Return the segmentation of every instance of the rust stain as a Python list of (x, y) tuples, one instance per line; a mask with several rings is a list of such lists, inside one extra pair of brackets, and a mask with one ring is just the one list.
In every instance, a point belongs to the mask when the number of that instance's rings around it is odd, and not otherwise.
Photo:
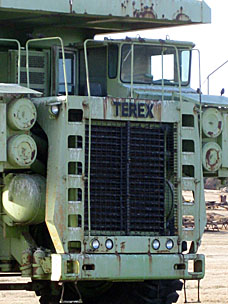
[(188, 16), (185, 14), (178, 14), (176, 18), (176, 20), (181, 21), (191, 21), (189, 17), (190, 16)]
[(73, 7), (72, 9), (73, 4), (73, 0), (69, 0), (70, 9), (70, 13), (73, 13)]
[(161, 254), (166, 253), (170, 253), (169, 250), (157, 250), (157, 253)]
[(194, 106), (193, 110), (193, 114), (197, 115), (199, 112), (199, 108), (196, 106)]
[(103, 115), (104, 119), (106, 119), (107, 113), (107, 100), (108, 102), (107, 98), (103, 98)]
[(150, 242), (151, 242), (149, 237), (148, 242), (148, 254), (150, 254), (151, 247)]
[(88, 108), (89, 106), (87, 99), (86, 101), (85, 99), (82, 103), (83, 108)]
[(140, 9), (135, 9), (133, 12), (133, 16), (137, 18), (145, 18), (156, 19), (157, 17), (157, 15), (154, 10), (153, 5), (153, 3), (150, 7), (148, 6), (144, 6), (143, 2), (142, 4), (141, 2), (141, 9), (139, 10)]
[(81, 177), (81, 179), (83, 182), (87, 181), (88, 178), (87, 177), (84, 172)]
[(154, 106), (153, 107), (153, 112), (155, 119), (159, 120), (160, 122), (161, 120), (161, 102), (159, 101), (153, 101)]
[(149, 252), (148, 256), (149, 258), (149, 272), (152, 273), (152, 256)]
[(117, 258), (118, 264), (119, 275), (121, 275), (121, 257), (117, 252), (115, 253)]
[[(212, 148), (208, 150), (206, 154), (206, 159), (208, 167), (213, 171), (218, 163), (219, 163), (220, 158), (219, 157), (219, 151)], [(211, 163), (211, 155), (214, 151), (217, 155), (216, 160), (214, 163)], [(215, 159), (214, 156), (213, 159)]]
[(32, 272), (32, 266), (33, 258), (32, 249), (30, 248), (26, 250), (22, 253), (22, 265), (21, 265), (23, 269), (22, 272), (22, 274), (24, 270), (28, 275), (28, 272), (31, 276)]
[[(66, 111), (68, 110), (67, 104), (66, 100), (64, 101), (62, 101), (61, 106), (62, 104), (62, 109)], [(61, 108), (60, 109), (61, 111)]]
[(222, 121), (219, 121), (218, 124), (218, 129), (221, 130), (222, 126)]
[(125, 251), (125, 247), (126, 243), (125, 242), (121, 242), (120, 247), (121, 245), (121, 252), (123, 253)]
[(183, 6), (182, 8), (181, 6), (179, 11), (177, 11), (176, 20), (179, 21), (191, 21), (188, 15), (183, 12)]
[(116, 237), (114, 240), (115, 252), (115, 254), (118, 254), (118, 242), (117, 244), (118, 239)]
[(149, 265), (149, 272), (152, 273), (152, 256), (150, 250), (151, 252), (151, 241), (149, 237), (148, 239), (148, 251)]

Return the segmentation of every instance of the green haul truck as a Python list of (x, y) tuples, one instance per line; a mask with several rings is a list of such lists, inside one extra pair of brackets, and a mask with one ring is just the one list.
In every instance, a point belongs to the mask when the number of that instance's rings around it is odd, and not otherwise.
[[(0, 272), (9, 275), (14, 271), (32, 280), (28, 283), (0, 284), (0, 290), (34, 290), (43, 304), (70, 303), (157, 303), (175, 303), (178, 298), (177, 290), (182, 288), (181, 280), (199, 280), (204, 277), (205, 264), (203, 255), (197, 254), (206, 221), (203, 187), (203, 170), (207, 176), (228, 177), (228, 160), (222, 157), (227, 147), (228, 114), (226, 97), (203, 96), (190, 88), (192, 43), (167, 40), (147, 40), (142, 38), (118, 40), (109, 39), (93, 40), (95, 34), (210, 22), (210, 10), (204, 1), (193, 0), (127, 1), (123, 0), (49, 1), (1, 0), (0, 5), (0, 68), (0, 166), (1, 178)], [(182, 199), (182, 191), (191, 191), (194, 199), (191, 203)]]

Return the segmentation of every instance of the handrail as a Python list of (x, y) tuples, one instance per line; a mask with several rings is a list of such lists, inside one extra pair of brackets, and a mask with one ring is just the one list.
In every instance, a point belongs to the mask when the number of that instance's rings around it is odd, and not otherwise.
[(131, 98), (133, 98), (133, 91), (134, 75), (134, 45), (132, 42), (131, 47)]
[(20, 85), (20, 76), (21, 60), (21, 46), (19, 41), (15, 39), (10, 39), (0, 38), (0, 41), (11, 42), (15, 42), (18, 46), (18, 64), (17, 62), (18, 68), (18, 85)]
[[(179, 213), (179, 219), (181, 219), (182, 219), (183, 214), (182, 199), (182, 179), (183, 181), (182, 165), (182, 117), (183, 101), (182, 97), (181, 84), (180, 65), (178, 50), (176, 46), (172, 46), (175, 50), (176, 51), (177, 69), (178, 82), (179, 90), (179, 99), (180, 103), (179, 108), (179, 112), (178, 133), (178, 139), (177, 143), (178, 147), (178, 160), (179, 158), (178, 164), (178, 168), (177, 172), (178, 180), (180, 181), (179, 185), (178, 198), (179, 205), (178, 207)], [(183, 234), (182, 226), (179, 220), (178, 231), (178, 235), (182, 238), (183, 238), (182, 234)]]
[(91, 95), (89, 78), (88, 59), (87, 53), (87, 49), (86, 47), (88, 42), (92, 40), (90, 39), (86, 40), (85, 39), (84, 46), (85, 66), (86, 71), (86, 75), (87, 91), (89, 103), (89, 133), (88, 152), (88, 229), (89, 235), (90, 237), (91, 229), (91, 222), (90, 217), (91, 219), (90, 204), (90, 185), (91, 179), (90, 181), (91, 162)]
[(226, 60), (226, 61), (214, 70), (208, 75), (206, 79), (207, 79), (207, 92), (209, 96), (209, 80), (210, 76), (211, 76), (226, 64), (228, 63), (228, 60)]
[(48, 41), (52, 40), (56, 40), (60, 41), (61, 48), (62, 52), (63, 65), (64, 81), (65, 85), (66, 103), (68, 100), (68, 88), (67, 83), (66, 68), (65, 61), (64, 46), (62, 38), (58, 37), (49, 37), (45, 38), (41, 38), (31, 39), (26, 42), (26, 65), (27, 81), (27, 85), (28, 89), (30, 87), (29, 74), (29, 52), (28, 45), (32, 43), (33, 42)]
[[(201, 64), (200, 51), (197, 49), (193, 49), (197, 52), (198, 52), (199, 70), (199, 105), (200, 103), (199, 112), (199, 122), (200, 140), (200, 144), (199, 148), (200, 152), (200, 163), (201, 165), (200, 170), (201, 174), (200, 181), (200, 188), (201, 190), (204, 186), (203, 183), (203, 179), (202, 154), (202, 139), (203, 135), (202, 124), (202, 93), (201, 74)], [(201, 227), (201, 216), (199, 216), (199, 228), (202, 228)], [(200, 241), (201, 237), (200, 232), (202, 231), (199, 229), (199, 237), (198, 241)], [(199, 204), (199, 214), (201, 214), (201, 204)], [(201, 196), (201, 191), (199, 191), (199, 195), (200, 196)], [(202, 199), (199, 197), (199, 201)], [(203, 231), (204, 229), (204, 223), (203, 225)]]

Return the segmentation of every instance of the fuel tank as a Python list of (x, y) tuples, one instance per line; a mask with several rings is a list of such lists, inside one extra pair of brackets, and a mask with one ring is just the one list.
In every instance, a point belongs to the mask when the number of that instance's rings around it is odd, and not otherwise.
[(3, 208), (6, 213), (11, 219), (15, 224), (27, 225), (32, 224), (38, 224), (43, 222), (45, 218), (45, 201), (46, 185), (45, 178), (39, 175), (19, 174), (16, 175), (10, 174), (6, 177), (5, 182), (6, 186), (5, 186), (2, 197)]

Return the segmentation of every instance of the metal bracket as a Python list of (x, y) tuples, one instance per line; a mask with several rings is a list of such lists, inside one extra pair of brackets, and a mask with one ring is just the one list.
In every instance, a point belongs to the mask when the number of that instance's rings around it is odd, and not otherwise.
[(187, 299), (186, 284), (186, 280), (184, 280), (184, 299), (185, 299), (184, 303), (201, 303), (200, 298), (200, 280), (198, 280), (198, 285), (197, 289), (198, 293), (198, 297), (197, 301), (189, 302)]
[(77, 285), (77, 281), (76, 280), (74, 284), (77, 295), (78, 293), (79, 299), (80, 300), (64, 300), (64, 282), (62, 286), (61, 298), (59, 303), (64, 304), (78, 304), (83, 303), (81, 296), (81, 294), (79, 290)]

